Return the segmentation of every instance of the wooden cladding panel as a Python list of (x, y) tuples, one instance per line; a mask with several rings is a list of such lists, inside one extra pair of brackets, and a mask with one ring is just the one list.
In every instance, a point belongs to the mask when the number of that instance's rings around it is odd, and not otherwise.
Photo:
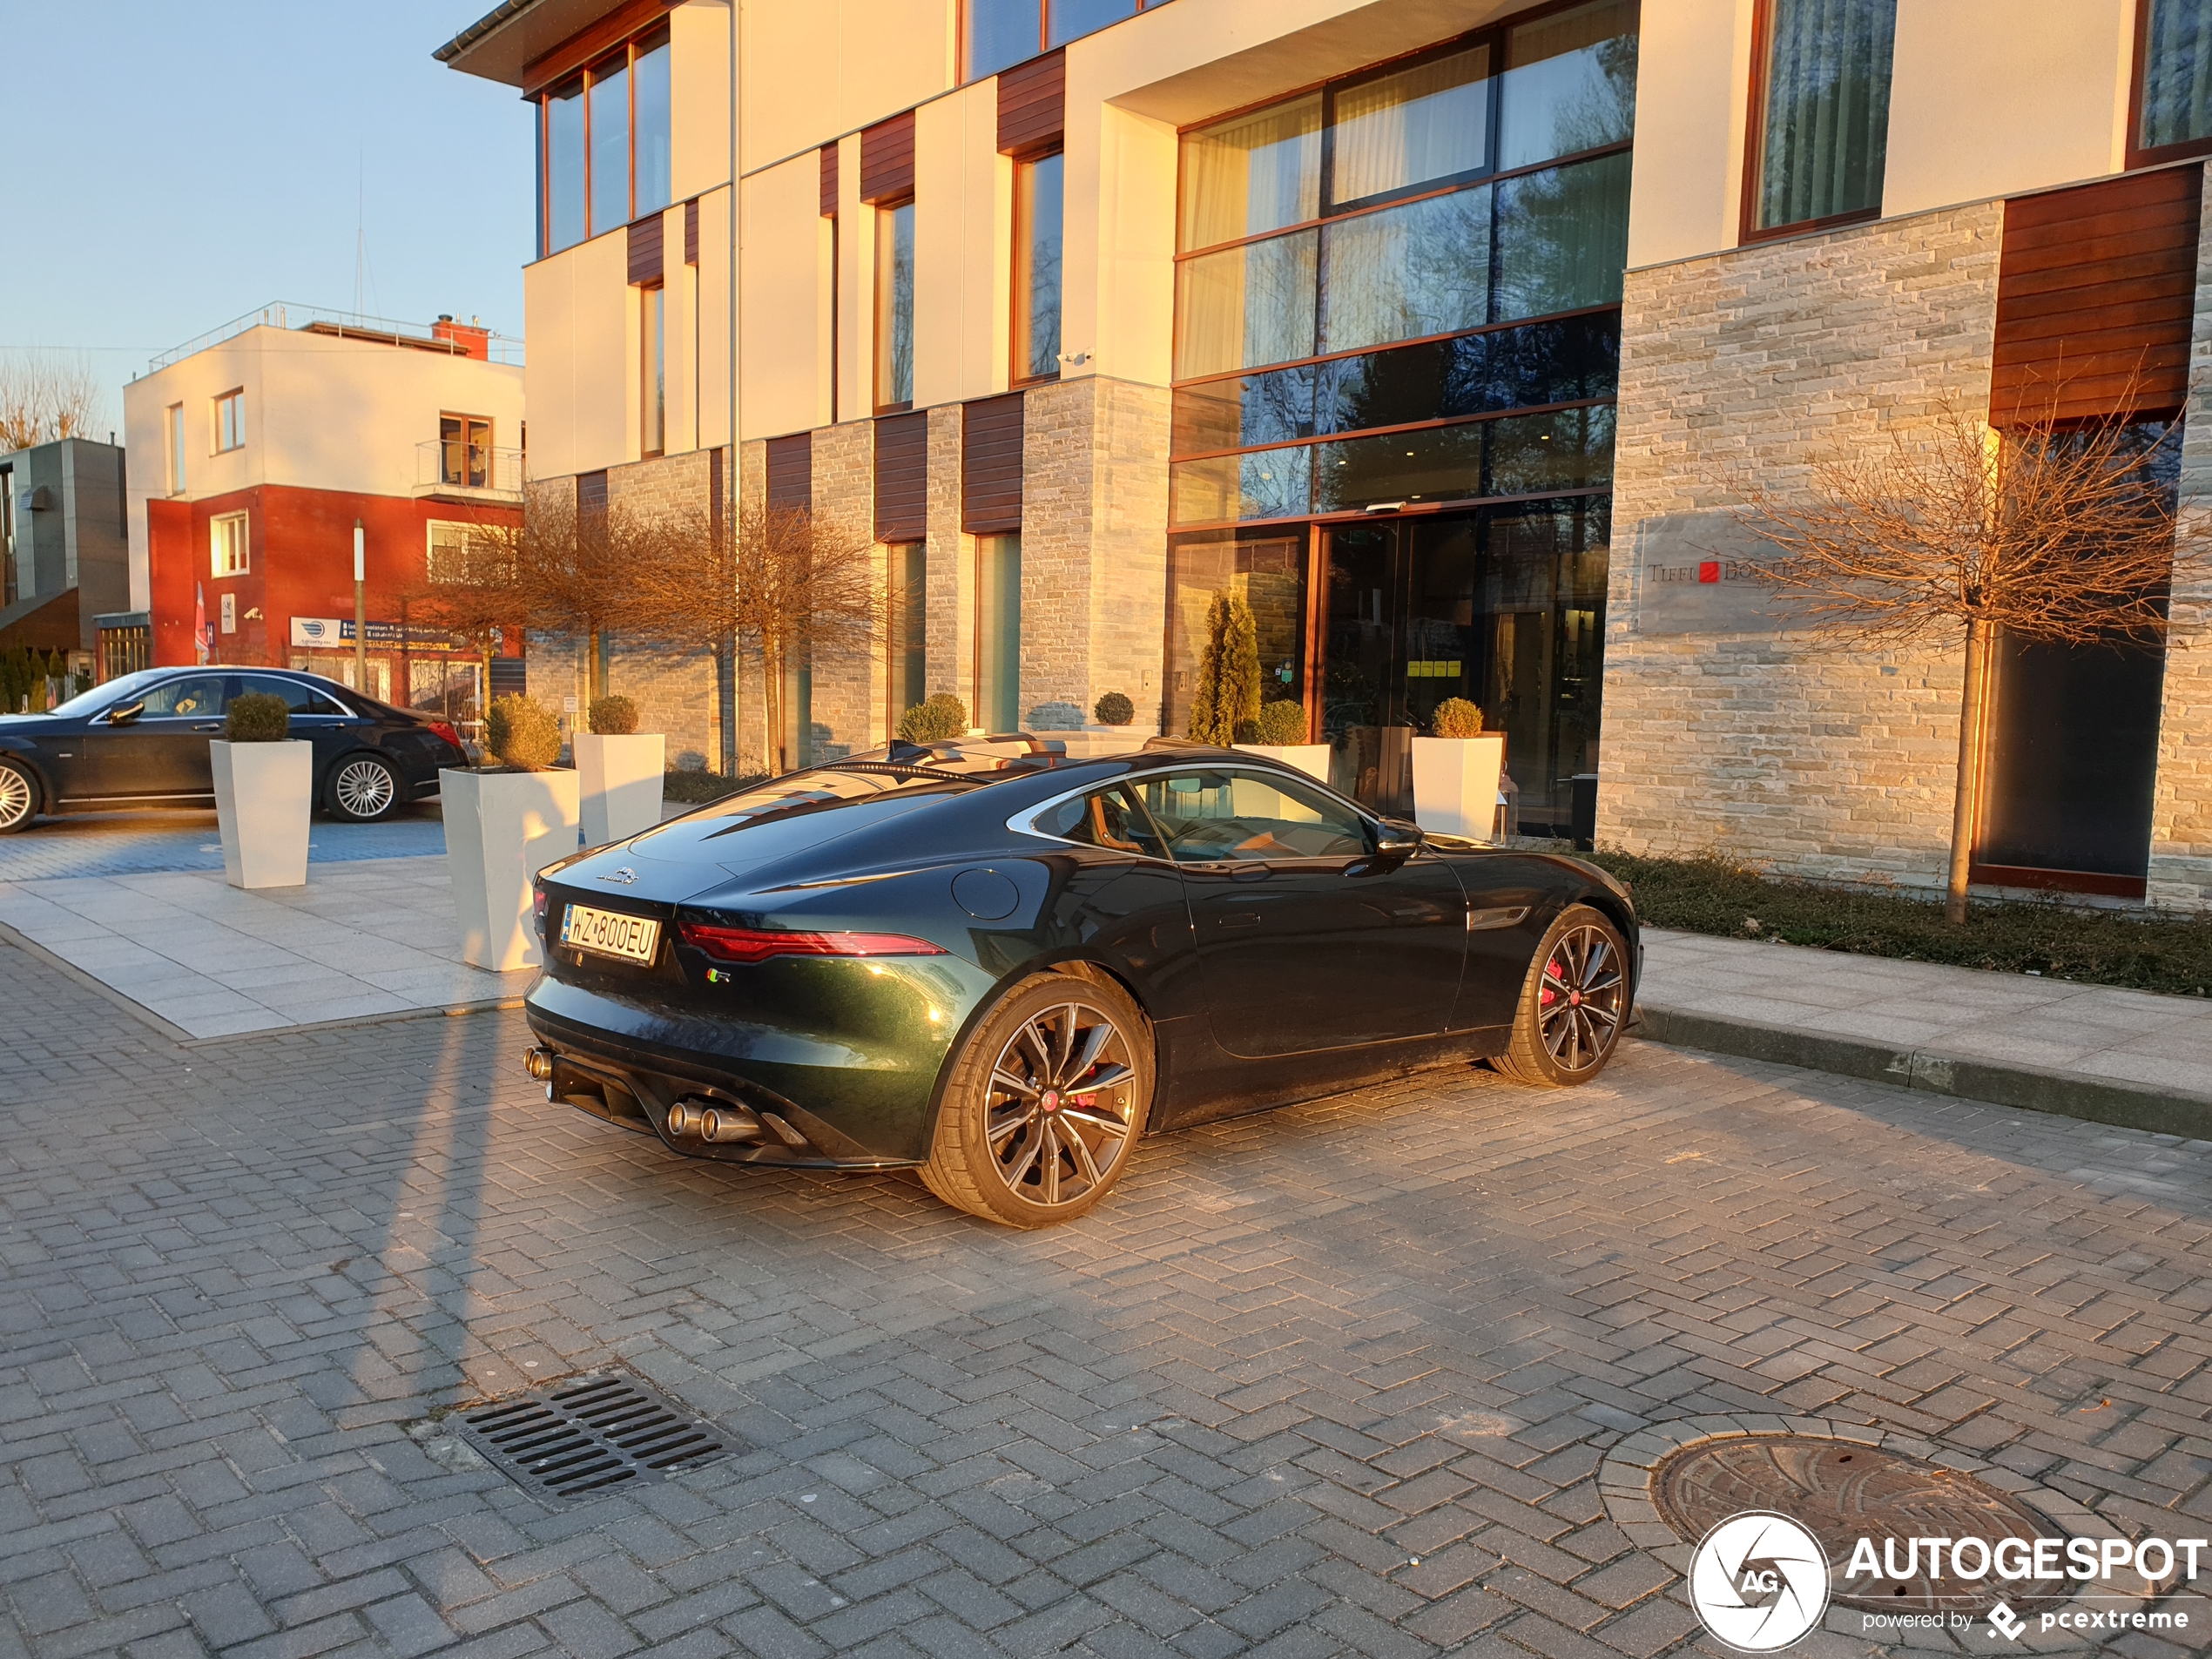
[(685, 263), (695, 266), (699, 263), (699, 204), (698, 197), (686, 199), (685, 205), (684, 236), (685, 239)]
[(961, 454), (962, 531), (976, 535), (1019, 532), (1022, 516), (1023, 397), (1018, 394), (964, 404)]
[(524, 98), (534, 97), (553, 82), (584, 67), (604, 52), (653, 24), (679, 3), (681, 0), (629, 0), (612, 12), (526, 64), (522, 76)]
[(868, 203), (893, 202), (912, 195), (914, 188), (914, 115), (911, 110), (862, 131), (860, 197)]
[(2016, 199), (2006, 204), (1996, 323), (1990, 419), (2000, 426), (2051, 415), (2062, 421), (2176, 408), (2185, 401), (2196, 273), (2202, 169), (2188, 165), (2139, 174), (2087, 186)]
[(821, 146), (819, 152), (819, 212), (822, 216), (834, 217), (838, 213), (840, 178), (839, 145), (833, 142)]
[(768, 440), (765, 445), (765, 491), (767, 506), (772, 510), (812, 510), (812, 435), (804, 433)]
[(876, 419), (874, 438), (875, 539), (886, 543), (911, 543), (927, 539), (927, 417), (926, 411)]
[(662, 282), (664, 272), (663, 221), (661, 214), (656, 213), (631, 222), (628, 227), (627, 267), (629, 282), (633, 285), (650, 285)]
[(1064, 107), (1065, 53), (1063, 48), (1004, 71), (997, 78), (997, 149), (1003, 153), (1021, 155), (1046, 152), (1061, 145), (1064, 136)]

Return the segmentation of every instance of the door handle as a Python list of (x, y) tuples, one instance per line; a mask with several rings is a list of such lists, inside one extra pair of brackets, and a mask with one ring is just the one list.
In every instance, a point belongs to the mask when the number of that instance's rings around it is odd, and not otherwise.
[(225, 724), (220, 722), (196, 724), (192, 729), (196, 732), (211, 732), (225, 730)]
[(1217, 917), (1217, 926), (1225, 928), (1237, 928), (1256, 927), (1261, 923), (1262, 918), (1258, 913), (1252, 912), (1223, 914)]

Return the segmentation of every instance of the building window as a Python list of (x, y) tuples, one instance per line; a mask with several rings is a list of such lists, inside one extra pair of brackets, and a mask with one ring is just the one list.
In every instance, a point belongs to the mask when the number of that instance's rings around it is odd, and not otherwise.
[(888, 642), (889, 725), (894, 732), (903, 713), (926, 700), (927, 637), (927, 547), (922, 543), (907, 543), (889, 547)]
[(167, 443), (167, 493), (172, 496), (183, 493), (186, 487), (186, 426), (184, 404), (170, 405), (166, 410)]
[(242, 448), (245, 442), (242, 389), (234, 389), (218, 397), (213, 401), (214, 433), (213, 448), (218, 454)]
[(2212, 152), (2212, 8), (2201, 0), (2137, 0), (2134, 137), (2129, 160), (2133, 166)]
[(1020, 671), (1021, 611), (1021, 537), (1017, 533), (976, 538), (975, 718), (989, 732), (1012, 732), (1022, 729)]
[(912, 407), (914, 387), (914, 203), (911, 201), (878, 209), (876, 229), (876, 401), (878, 412), (894, 412)]
[(491, 421), (484, 418), (448, 414), (440, 416), (440, 483), (481, 489), (492, 487), (493, 447)]
[(1170, 523), (1177, 529), (1359, 510), (1376, 502), (1428, 502), (1609, 486), (1636, 65), (1635, 0), (1599, 0), (1453, 42), (1298, 97), (1186, 132), (1181, 145)]
[(243, 512), (216, 516), (211, 520), (211, 575), (218, 578), (241, 576), (250, 572), (248, 516)]
[(670, 37), (664, 28), (641, 37), (541, 96), (540, 150), (542, 253), (551, 253), (668, 206), (671, 198)]
[(1014, 209), (1013, 337), (1012, 356), (1013, 379), (1019, 381), (1049, 378), (1058, 374), (1061, 314), (1063, 155), (1057, 152), (1015, 163)]
[(666, 368), (664, 287), (657, 284), (640, 288), (641, 454), (658, 456), (665, 451)]
[(1897, 0), (1761, 0), (1754, 37), (1753, 130), (1746, 151), (1757, 162), (1747, 169), (1743, 238), (1748, 239), (1879, 216), (1884, 177)]
[(449, 521), (430, 521), (427, 527), (426, 573), (429, 583), (439, 584), (496, 581), (502, 545), (498, 533), (476, 524)]
[(1157, 9), (1167, 0), (963, 0), (961, 38), (962, 81), (982, 78), (1136, 14), (1141, 10)]

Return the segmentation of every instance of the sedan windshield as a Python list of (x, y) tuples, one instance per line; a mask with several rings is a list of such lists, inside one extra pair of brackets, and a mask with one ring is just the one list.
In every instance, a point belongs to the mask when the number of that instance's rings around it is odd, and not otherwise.
[(151, 669), (134, 671), (94, 687), (57, 705), (51, 712), (57, 715), (79, 717), (91, 714), (149, 687), (171, 671), (161, 669)]

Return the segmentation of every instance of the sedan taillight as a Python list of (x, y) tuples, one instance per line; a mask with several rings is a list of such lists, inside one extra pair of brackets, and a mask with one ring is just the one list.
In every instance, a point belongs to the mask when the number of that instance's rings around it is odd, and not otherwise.
[(462, 748), (462, 745), (457, 729), (449, 723), (442, 721), (431, 721), (428, 729), (435, 734), (456, 748)]
[(748, 965), (781, 955), (847, 958), (944, 954), (943, 948), (921, 938), (889, 934), (853, 932), (805, 932), (739, 928), (685, 921), (678, 927), (684, 941), (717, 961)]

